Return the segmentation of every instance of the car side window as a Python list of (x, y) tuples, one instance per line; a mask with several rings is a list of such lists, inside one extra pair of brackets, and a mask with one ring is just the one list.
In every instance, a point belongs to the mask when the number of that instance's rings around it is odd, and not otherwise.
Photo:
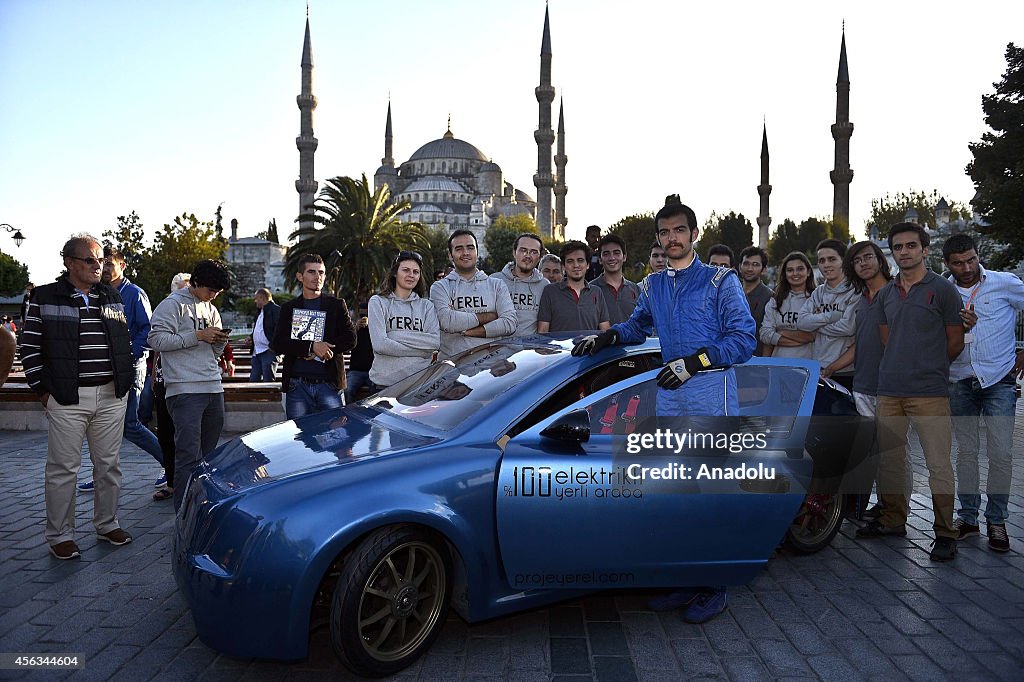
[(656, 380), (652, 379), (638, 385), (634, 385), (605, 398), (587, 408), (591, 422), (591, 436), (632, 434), (639, 419), (656, 416), (655, 406), (657, 391)]
[(553, 414), (602, 389), (631, 377), (641, 374), (661, 365), (660, 353), (649, 353), (620, 359), (596, 367), (575, 378), (538, 406), (517, 423), (508, 433), (509, 438), (514, 437)]

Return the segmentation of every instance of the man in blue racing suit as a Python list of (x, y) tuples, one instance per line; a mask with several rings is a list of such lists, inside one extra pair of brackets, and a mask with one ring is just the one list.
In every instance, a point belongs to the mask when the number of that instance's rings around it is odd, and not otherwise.
[[(755, 326), (736, 270), (708, 265), (701, 262), (692, 246), (699, 233), (694, 212), (672, 194), (655, 217), (658, 241), (666, 252), (670, 268), (647, 276), (640, 285), (641, 291), (632, 316), (599, 335), (586, 337), (573, 350), (574, 355), (593, 354), (615, 343), (639, 343), (657, 331), (666, 364), (657, 377), (658, 389), (656, 413), (662, 416), (694, 415), (711, 416), (739, 416), (739, 408), (735, 372), (730, 366), (748, 361), (756, 348)], [(690, 622), (704, 622), (724, 611), (727, 602), (726, 591), (722, 589), (677, 592), (651, 603), (656, 608), (687, 607), (683, 617)]]

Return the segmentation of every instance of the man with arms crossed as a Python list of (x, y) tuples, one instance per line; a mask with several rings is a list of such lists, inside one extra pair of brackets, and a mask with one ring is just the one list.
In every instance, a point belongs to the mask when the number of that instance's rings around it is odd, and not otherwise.
[(478, 254), (476, 237), (470, 230), (461, 229), (453, 232), (448, 241), (449, 254), (455, 267), (446, 277), (433, 283), (430, 290), (430, 298), (435, 306), (441, 331), (440, 358), (448, 358), (485, 343), (490, 339), (511, 336), (517, 329), (517, 316), (507, 287), (502, 279), (489, 277), (477, 268)]
[(586, 283), (587, 264), (591, 259), (590, 248), (580, 241), (569, 241), (562, 249), (561, 256), (565, 269), (565, 279), (544, 289), (538, 314), (537, 332), (541, 333), (604, 330), (609, 328), (609, 317), (604, 297), (600, 289)]
[(341, 397), (343, 365), (338, 364), (342, 354), (355, 346), (355, 332), (346, 303), (342, 300), (323, 292), (326, 272), (322, 258), (316, 254), (305, 254), (299, 260), (296, 278), (302, 287), (300, 295), (283, 305), (271, 344), (273, 351), (284, 355), (281, 389), (285, 391), (286, 416), (291, 419), (326, 410), (341, 407)]
[(590, 282), (590, 286), (595, 286), (603, 293), (611, 325), (626, 321), (631, 316), (639, 294), (639, 286), (623, 276), (622, 269), (627, 257), (624, 241), (618, 235), (610, 234), (601, 239), (598, 246), (600, 260), (603, 270), (602, 274)]
[(955, 234), (943, 244), (944, 261), (964, 305), (961, 315), (966, 329), (965, 347), (950, 367), (949, 397), (958, 451), (956, 466), (960, 507), (954, 525), (960, 539), (980, 534), (978, 515), (981, 501), (978, 465), (980, 418), (984, 414), (987, 453), (989, 464), (985, 489), (988, 499), (985, 511), (989, 548), (1003, 553), (1009, 550), (1009, 539), (1006, 529), (1010, 486), (1012, 477), (1012, 449), (1016, 396), (1016, 379), (1024, 373), (1024, 351), (1015, 351), (1014, 325), (1018, 312), (1024, 309), (1024, 283), (1013, 274), (987, 270), (980, 265), (975, 243), (967, 234)]
[[(658, 240), (666, 250), (670, 266), (667, 270), (645, 277), (635, 309), (630, 319), (578, 344), (572, 354), (595, 353), (606, 346), (618, 343), (638, 343), (650, 336), (653, 324), (658, 330), (663, 359), (670, 359), (658, 376), (657, 414), (663, 416), (695, 415), (716, 416), (740, 416), (735, 373), (731, 366), (749, 361), (755, 347), (755, 324), (747, 306), (736, 270), (702, 264), (692, 247), (699, 234), (695, 213), (672, 194), (655, 217)], [(684, 619), (694, 623), (704, 622), (723, 612), (728, 604), (725, 587), (702, 590), (683, 590), (651, 602), (654, 608), (665, 609), (685, 606)]]
[(548, 282), (537, 268), (545, 249), (539, 236), (529, 233), (523, 233), (518, 236), (513, 246), (513, 262), (508, 263), (501, 271), (490, 276), (504, 282), (510, 294), (517, 318), (517, 326), (513, 336), (524, 336), (536, 333), (536, 321), (542, 293)]
[(99, 243), (90, 235), (76, 235), (66, 242), (61, 252), (66, 270), (55, 282), (35, 288), (30, 302), (22, 338), (21, 353), (27, 381), (45, 407), (48, 424), (47, 453), (45, 472), (46, 539), (51, 555), (63, 561), (81, 556), (75, 541), (75, 481), (80, 464), (83, 439), (88, 439), (95, 483), (93, 522), (98, 539), (119, 546), (132, 542), (132, 537), (118, 525), (117, 512), (122, 477), (119, 460), (127, 399), (134, 377), (130, 335), (120, 296), (112, 287), (100, 283), (104, 254)]
[(915, 223), (901, 223), (891, 228), (887, 241), (900, 269), (899, 275), (879, 292), (881, 341), (885, 346), (879, 368), (877, 410), (880, 450), (878, 486), (883, 507), (880, 517), (857, 531), (858, 539), (906, 535), (906, 523), (909, 511), (904, 478), (908, 423), (913, 424), (921, 442), (928, 470), (934, 517), (933, 528), (936, 535), (930, 555), (932, 561), (948, 561), (955, 558), (958, 532), (953, 523), (954, 480), (951, 459), (951, 430), (948, 380), (950, 362), (964, 349), (964, 330), (960, 314), (962, 304), (954, 286), (929, 270), (925, 264), (929, 241), (928, 231)]

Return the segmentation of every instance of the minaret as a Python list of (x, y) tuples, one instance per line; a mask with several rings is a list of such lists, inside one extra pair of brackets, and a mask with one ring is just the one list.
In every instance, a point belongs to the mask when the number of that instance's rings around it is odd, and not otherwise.
[[(300, 111), (300, 135), (295, 139), (300, 155), (299, 177), (295, 184), (296, 190), (299, 194), (299, 216), (310, 212), (309, 206), (313, 203), (318, 186), (314, 178), (314, 155), (318, 142), (313, 133), (313, 111), (318, 104), (312, 92), (312, 73), (313, 69), (308, 11), (308, 5), (301, 65), (302, 70), (301, 93), (297, 97), (297, 104)], [(315, 224), (311, 221), (307, 220), (300, 222), (300, 228), (311, 228)]]
[(849, 96), (850, 84), (848, 70), (844, 26), (837, 80), (837, 98), (836, 121), (830, 128), (835, 142), (835, 169), (829, 174), (834, 187), (833, 221), (836, 227), (848, 231), (849, 227), (849, 186), (854, 174), (850, 166), (849, 142), (854, 126), (849, 120)]
[(385, 154), (381, 161), (382, 166), (394, 168), (393, 147), (392, 124), (391, 104), (389, 99), (388, 105), (385, 132)]
[(554, 189), (555, 201), (555, 225), (553, 238), (564, 241), (564, 232), (567, 221), (565, 213), (565, 196), (567, 192), (567, 187), (565, 183), (565, 167), (567, 163), (567, 157), (565, 153), (565, 135), (563, 109), (563, 102), (560, 97), (560, 105), (557, 138), (557, 151), (554, 157), (556, 172)]
[(393, 152), (392, 121), (390, 99), (388, 103), (385, 132), (384, 156), (381, 160), (381, 165), (374, 174), (374, 188), (375, 192), (387, 185), (392, 196), (399, 192), (398, 171), (395, 167)]
[(759, 229), (759, 238), (758, 245), (762, 248), (767, 249), (769, 237), (769, 227), (771, 223), (771, 218), (769, 214), (769, 196), (773, 187), (769, 184), (769, 155), (765, 123), (763, 131), (761, 154), (761, 174), (760, 183), (757, 188), (760, 199), (760, 211), (756, 221)]
[(551, 84), (551, 53), (548, 10), (546, 6), (541, 52), (540, 85), (534, 90), (539, 106), (539, 117), (538, 128), (534, 134), (538, 149), (538, 163), (537, 172), (534, 176), (534, 182), (537, 192), (537, 224), (541, 235), (550, 238), (552, 234), (552, 190), (554, 183), (552, 171), (552, 145), (554, 141), (554, 134), (551, 128), (551, 107), (554, 96), (554, 89)]

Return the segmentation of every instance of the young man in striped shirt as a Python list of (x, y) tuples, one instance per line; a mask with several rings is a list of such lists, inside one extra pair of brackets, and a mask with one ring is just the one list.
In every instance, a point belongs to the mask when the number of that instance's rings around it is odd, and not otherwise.
[(75, 235), (61, 249), (66, 270), (54, 283), (37, 287), (29, 305), (21, 347), (22, 359), (29, 385), (38, 394), (48, 416), (48, 454), (45, 472), (46, 537), (51, 555), (59, 559), (74, 559), (81, 555), (75, 541), (75, 486), (84, 438), (88, 438), (95, 484), (94, 521), (97, 538), (119, 547), (133, 540), (118, 524), (117, 511), (121, 480), (119, 457), (127, 398), (134, 376), (130, 337), (122, 301), (116, 290), (100, 282), (104, 252), (96, 239), (87, 235)]

